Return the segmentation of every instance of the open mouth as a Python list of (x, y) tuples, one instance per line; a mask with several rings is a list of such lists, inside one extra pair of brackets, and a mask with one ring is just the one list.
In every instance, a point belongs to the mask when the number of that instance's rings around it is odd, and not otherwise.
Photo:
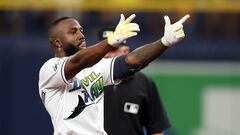
[(82, 39), (78, 45), (78, 47), (82, 48), (86, 48), (86, 43), (84, 39), (83, 40)]

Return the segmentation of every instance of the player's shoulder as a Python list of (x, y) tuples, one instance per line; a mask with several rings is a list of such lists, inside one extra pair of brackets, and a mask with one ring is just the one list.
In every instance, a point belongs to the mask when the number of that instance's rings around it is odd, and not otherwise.
[(115, 58), (103, 58), (98, 62), (105, 62), (103, 63), (113, 61)]
[(40, 70), (40, 73), (47, 70), (49, 71), (50, 70), (56, 71), (67, 58), (68, 57), (57, 58), (59, 57), (55, 57), (51, 58), (45, 62), (42, 66)]
[(109, 65), (113, 63), (115, 59), (113, 58), (102, 58), (98, 63), (93, 66), (99, 66), (103, 67), (107, 65)]
[(58, 63), (62, 63), (60, 62), (64, 59), (62, 58), (60, 58), (54, 57), (49, 59), (42, 65), (41, 69), (42, 69), (51, 65), (56, 65), (54, 64), (59, 65)]

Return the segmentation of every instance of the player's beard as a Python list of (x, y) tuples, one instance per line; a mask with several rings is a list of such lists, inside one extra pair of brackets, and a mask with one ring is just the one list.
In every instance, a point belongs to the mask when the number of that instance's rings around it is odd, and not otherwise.
[(79, 51), (79, 48), (72, 44), (69, 44), (67, 48), (64, 50), (67, 56), (69, 56), (73, 55)]

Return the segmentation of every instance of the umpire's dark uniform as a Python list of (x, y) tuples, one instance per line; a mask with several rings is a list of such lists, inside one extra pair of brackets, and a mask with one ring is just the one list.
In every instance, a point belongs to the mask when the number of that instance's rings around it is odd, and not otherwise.
[(149, 134), (161, 132), (165, 129), (169, 128), (170, 126), (168, 119), (163, 106), (160, 99), (156, 86), (152, 80), (148, 78), (142, 73), (137, 73), (126, 81), (122, 81), (119, 85), (115, 86), (108, 86), (104, 88), (104, 127), (108, 135), (143, 135), (144, 133), (143, 127), (146, 127), (147, 133)]

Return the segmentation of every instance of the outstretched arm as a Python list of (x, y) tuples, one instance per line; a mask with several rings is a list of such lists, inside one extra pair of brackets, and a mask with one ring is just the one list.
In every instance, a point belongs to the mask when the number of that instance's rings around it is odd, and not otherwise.
[(75, 55), (71, 56), (67, 62), (66, 63), (64, 69), (65, 76), (67, 80), (71, 79), (73, 77), (79, 72), (83, 69), (92, 66), (102, 59), (108, 51), (109, 51), (114, 47), (118, 46), (121, 42), (133, 36), (136, 36), (138, 31), (139, 31), (139, 25), (135, 23), (131, 23), (131, 21), (135, 18), (135, 14), (131, 15), (130, 17), (125, 20), (125, 18), (121, 13), (121, 18), (114, 32), (112, 32), (110, 36), (105, 40), (99, 43), (94, 46), (78, 51)]
[(164, 36), (160, 39), (152, 43), (148, 44), (136, 49), (132, 52), (128, 54), (125, 60), (125, 62), (128, 64), (141, 65), (146, 65), (155, 59), (159, 56), (169, 47), (178, 42), (182, 40), (185, 36), (183, 29), (183, 24), (190, 16), (188, 15), (186, 15), (177, 22), (173, 24), (170, 23), (170, 20), (168, 16), (166, 16), (164, 17), (165, 21), (165, 29)]
[(164, 16), (165, 22), (165, 27), (164, 36), (160, 39), (152, 43), (148, 44), (145, 45), (136, 49), (130, 53), (126, 56), (121, 56), (116, 58), (114, 65), (114, 79), (122, 79), (132, 75), (133, 74), (141, 69), (147, 65), (152, 61), (158, 57), (169, 47), (182, 40), (185, 36), (183, 29), (183, 23), (191, 16), (187, 15), (186, 15), (177, 22), (173, 24), (170, 23), (170, 20), (168, 16)]
[(153, 43), (147, 44), (143, 46), (136, 49), (127, 55), (125, 61), (127, 64), (136, 65), (146, 65), (155, 59), (163, 53), (168, 47), (162, 44), (161, 40), (159, 40), (154, 42)]

